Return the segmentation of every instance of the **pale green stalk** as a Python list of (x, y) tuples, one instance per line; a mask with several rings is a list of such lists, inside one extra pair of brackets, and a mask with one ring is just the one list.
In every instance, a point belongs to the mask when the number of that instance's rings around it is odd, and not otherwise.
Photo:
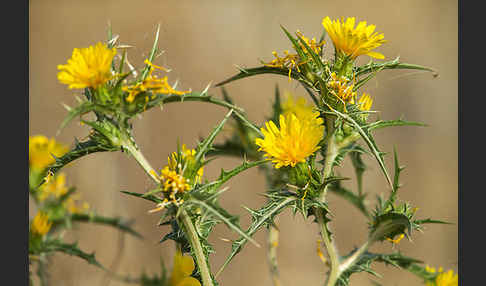
[[(189, 216), (186, 211), (182, 209), (179, 215), (180, 220), (182, 223), (186, 234), (188, 238), (190, 243), (196, 259), (196, 263), (199, 269), (203, 283), (201, 284), (204, 286), (213, 286), (213, 282), (210, 273), (208, 265), (196, 230)], [(138, 148), (134, 144), (128, 140), (123, 142), (124, 148), (131, 154), (138, 163), (144, 170), (156, 183), (161, 183), (155, 172)]]

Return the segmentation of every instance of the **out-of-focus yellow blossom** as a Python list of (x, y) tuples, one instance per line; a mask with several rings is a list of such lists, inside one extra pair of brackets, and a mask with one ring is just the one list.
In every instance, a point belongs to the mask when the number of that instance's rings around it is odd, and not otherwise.
[(116, 49), (114, 48), (109, 49), (106, 44), (99, 42), (94, 46), (89, 46), (88, 48), (74, 49), (72, 55), (71, 59), (68, 60), (66, 65), (58, 65), (57, 69), (61, 71), (57, 75), (59, 81), (64, 84), (67, 84), (69, 89), (80, 89), (88, 87), (97, 88), (105, 83), (113, 77), (110, 70), (113, 58), (116, 54)]
[(338, 77), (335, 72), (331, 72), (330, 80), (326, 84), (327, 88), (330, 90), (331, 94), (335, 95), (339, 100), (343, 102), (343, 104), (351, 102), (357, 95), (357, 93), (353, 91), (354, 84), (347, 84), (351, 81), (344, 76)]
[(304, 97), (299, 97), (297, 98), (292, 95), (293, 94), (287, 93), (287, 99), (286, 101), (282, 103), (282, 108), (283, 114), (284, 116), (290, 113), (294, 113), (296, 117), (300, 119), (304, 119), (313, 118), (314, 116), (314, 109), (312, 104), (308, 104), (306, 98)]
[(180, 250), (177, 250), (174, 257), (174, 261), (173, 268), (169, 281), (169, 286), (201, 286), (200, 282), (195, 278), (190, 276), (195, 269), (195, 265), (193, 260), (191, 256), (183, 256)]
[(266, 129), (261, 128), (264, 138), (258, 138), (254, 141), (260, 148), (257, 150), (267, 152), (264, 156), (270, 159), (274, 163), (276, 163), (275, 168), (279, 168), (283, 166), (290, 166), (294, 167), (298, 162), (305, 162), (305, 159), (320, 148), (318, 144), (322, 138), (324, 130), (323, 121), (319, 116), (319, 112), (314, 112), (313, 117), (305, 118), (298, 118), (293, 112), (286, 115), (280, 115), (279, 121), (280, 129), (271, 121), (265, 123)]
[(323, 25), (332, 41), (337, 52), (344, 54), (354, 59), (361, 55), (367, 55), (374, 58), (381, 59), (385, 59), (384, 55), (371, 51), (386, 42), (384, 39), (384, 35), (377, 32), (373, 33), (375, 29), (375, 25), (367, 25), (366, 21), (360, 21), (355, 28), (355, 18), (351, 17), (346, 19), (336, 20), (332, 21), (329, 17), (325, 17), (322, 22)]
[(53, 156), (60, 157), (66, 153), (69, 149), (65, 146), (55, 141), (55, 139), (49, 139), (42, 135), (38, 135), (34, 136), (29, 136), (29, 163), (30, 167), (37, 170), (41, 170), (56, 161)]
[(42, 202), (48, 198), (50, 196), (52, 196), (57, 199), (61, 197), (63, 195), (67, 193), (68, 189), (65, 185), (66, 180), (65, 175), (64, 173), (60, 173), (52, 180), (50, 180), (41, 186), (38, 198), (40, 202)]
[[(195, 159), (195, 155), (196, 153), (195, 149), (188, 149), (185, 144), (182, 145), (182, 149), (181, 151), (182, 157), (180, 161), (192, 161)], [(174, 171), (179, 170), (183, 167), (182, 166), (178, 166), (178, 156), (177, 152), (173, 152), (171, 156), (169, 157), (168, 158), (168, 163), (169, 169)], [(202, 176), (203, 176), (204, 168), (202, 167), (198, 170), (196, 178), (196, 182), (201, 182)]]
[[(136, 96), (141, 93), (146, 91), (150, 91), (155, 94), (167, 94), (182, 95), (187, 93), (191, 91), (178, 91), (174, 89), (169, 85), (167, 76), (160, 78), (152, 74), (155, 69), (163, 70), (167, 72), (168, 71), (166, 68), (152, 64), (151, 62), (146, 59), (146, 60), (143, 62), (149, 66), (149, 70), (148, 75), (143, 81), (139, 82), (134, 85), (122, 87), (122, 90), (129, 93), (127, 97), (126, 96), (126, 101), (130, 103), (134, 101)], [(147, 102), (148, 101), (149, 97), (146, 97)]]
[[(437, 272), (438, 274), (433, 281), (428, 281), (426, 282), (426, 286), (458, 286), (458, 274), (454, 274), (453, 270), (446, 271), (448, 272), (443, 272), (443, 268), (441, 267), (440, 266)], [(426, 271), (430, 273), (436, 273), (436, 269), (432, 267), (426, 266)]]
[(34, 218), (31, 224), (31, 231), (32, 233), (40, 236), (44, 236), (50, 229), (52, 225), (52, 222), (49, 222), (47, 214), (46, 214), (42, 212), (38, 212)]
[[(365, 93), (363, 93), (359, 99), (357, 103), (359, 109), (363, 111), (369, 111), (371, 108), (373, 101), (373, 100), (369, 94)], [(355, 102), (353, 98), (351, 101), (350, 99), (350, 103), (354, 104)]]
[(72, 195), (64, 201), (64, 207), (72, 214), (81, 214), (85, 213), (89, 210), (90, 206), (89, 203), (84, 201), (82, 203), (79, 199), (79, 195)]

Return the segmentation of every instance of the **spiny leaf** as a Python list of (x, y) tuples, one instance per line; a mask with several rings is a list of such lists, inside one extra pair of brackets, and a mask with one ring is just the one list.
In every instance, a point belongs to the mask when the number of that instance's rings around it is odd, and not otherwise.
[[(274, 67), (261, 66), (261, 67), (250, 68), (246, 69), (241, 68), (239, 73), (215, 85), (215, 87), (221, 86), (234, 81), (237, 80), (257, 75), (264, 74), (275, 74), (284, 76), (288, 78), (288, 70)], [(295, 80), (299, 80), (300, 78), (301, 77), (297, 74), (299, 73), (292, 72), (290, 76)]]
[(339, 196), (345, 199), (351, 203), (367, 217), (371, 217), (364, 203), (365, 195), (359, 196), (347, 189), (342, 186), (341, 186), (340, 182), (335, 182), (337, 183), (332, 184), (329, 186), (329, 190)]
[(86, 261), (90, 264), (92, 264), (103, 269), (105, 268), (95, 259), (95, 257), (94, 253), (89, 254), (79, 249), (76, 242), (71, 244), (63, 243), (62, 241), (58, 240), (53, 240), (48, 242), (45, 246), (47, 252), (62, 252), (69, 255), (76, 256)]
[(162, 200), (158, 198), (153, 195), (146, 195), (143, 193), (138, 193), (125, 191), (121, 191), (122, 193), (137, 197), (150, 201), (156, 203), (161, 203), (162, 201)]
[(405, 121), (400, 119), (398, 120), (380, 120), (372, 123), (366, 126), (367, 129), (371, 131), (371, 130), (378, 129), (391, 126), (422, 126), (424, 127), (428, 125), (420, 122), (409, 121)]
[(208, 211), (226, 224), (230, 228), (239, 234), (247, 240), (253, 243), (255, 246), (260, 247), (260, 245), (243, 231), (237, 224), (238, 218), (229, 214), (222, 208), (212, 204), (192, 198), (185, 203), (198, 205), (202, 207)]
[[(251, 210), (252, 219), (252, 223), (246, 232), (247, 236), (251, 236), (259, 229), (263, 226), (273, 223), (273, 219), (275, 215), (282, 211), (284, 207), (293, 202), (299, 199), (292, 196), (290, 197), (275, 197), (266, 204), (259, 210)], [(217, 273), (216, 277), (220, 274), (229, 263), (233, 259), (236, 254), (240, 252), (242, 248), (246, 243), (248, 239), (242, 237), (232, 243), (232, 250), (230, 254), (226, 260)]]
[[(153, 45), (151, 50), (150, 52), (149, 59), (148, 57), (149, 62), (152, 62), (154, 58), (155, 54), (157, 50), (157, 45), (159, 36), (160, 28), (160, 24), (158, 24)], [(141, 79), (142, 81), (147, 77), (150, 67), (149, 65), (146, 65), (144, 69), (141, 74)]]
[(403, 63), (399, 62), (399, 56), (397, 58), (391, 61), (384, 62), (380, 63), (371, 62), (365, 65), (358, 67), (356, 70), (355, 76), (359, 76), (375, 71), (379, 69), (407, 69), (420, 70), (432, 72), (434, 77), (437, 77), (438, 75), (437, 71), (431, 68), (418, 65), (412, 64)]

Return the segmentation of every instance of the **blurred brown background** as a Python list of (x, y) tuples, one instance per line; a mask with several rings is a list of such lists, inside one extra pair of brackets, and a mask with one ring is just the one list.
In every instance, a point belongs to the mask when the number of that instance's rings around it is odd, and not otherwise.
[[(283, 24), (289, 31), (301, 30), (307, 37), (319, 37), (323, 28), (321, 22), (323, 17), (355, 16), (377, 26), (377, 31), (383, 32), (388, 43), (378, 49), (389, 59), (399, 56), (402, 61), (433, 67), (439, 71), (440, 77), (433, 79), (431, 74), (412, 71), (383, 71), (363, 89), (374, 97), (374, 107), (383, 119), (396, 119), (402, 116), (409, 120), (425, 122), (429, 127), (395, 127), (376, 132), (376, 141), (384, 151), (391, 152), (396, 144), (401, 164), (408, 166), (403, 173), (400, 197), (418, 207), (417, 217), (441, 219), (456, 225), (428, 225), (425, 233), (414, 233), (412, 242), (403, 240), (397, 247), (405, 254), (426, 261), (429, 265), (457, 270), (457, 196), (458, 192), (457, 163), (457, 19), (457, 1), (448, 0), (253, 1), (104, 1), (86, 0), (82, 1), (30, 0), (29, 60), (30, 108), (29, 133), (53, 137), (66, 114), (61, 102), (72, 106), (76, 104), (73, 93), (56, 80), (56, 65), (65, 63), (75, 47), (84, 47), (106, 39), (107, 22), (111, 22), (114, 33), (120, 35), (121, 43), (136, 46), (128, 52), (130, 62), (140, 68), (151, 47), (156, 25), (161, 24), (159, 47), (166, 52), (154, 62), (172, 68), (169, 78), (172, 83), (179, 78), (181, 89), (201, 90), (210, 82), (216, 83), (236, 73), (235, 65), (250, 67), (258, 65), (258, 59), (271, 60), (273, 50), (281, 51), (292, 48), (278, 25)], [(117, 272), (136, 276), (145, 270), (148, 274), (158, 273), (160, 256), (171, 269), (174, 250), (172, 241), (161, 245), (157, 242), (169, 229), (155, 226), (160, 215), (147, 213), (153, 204), (121, 194), (121, 190), (143, 192), (152, 187), (152, 183), (134, 161), (121, 153), (100, 153), (85, 157), (65, 168), (69, 184), (77, 187), (83, 198), (100, 214), (136, 219), (135, 229), (145, 236), (145, 241), (125, 235), (123, 251), (117, 255), (120, 239), (119, 232), (106, 227), (83, 225), (65, 235), (68, 241), (79, 240), (81, 249), (95, 252), (100, 262), (108, 267), (118, 260)], [(147, 158), (157, 170), (166, 164), (168, 154), (176, 149), (177, 139), (193, 148), (199, 136), (205, 136), (226, 112), (223, 108), (202, 103), (176, 103), (149, 111), (140, 119), (133, 120), (136, 138)], [(316, 225), (286, 211), (280, 218), (281, 240), (278, 254), (283, 285), (321, 285), (326, 269), (316, 254), (316, 241), (319, 237)], [(275, 84), (297, 95), (306, 96), (305, 91), (294, 82), (289, 83), (284, 77), (266, 75), (243, 80), (228, 85), (227, 89), (239, 106), (244, 107), (250, 118), (260, 124), (269, 113)], [(270, 285), (265, 249), (247, 245), (218, 279), (221, 285)], [(249, 217), (241, 205), (256, 208), (264, 203), (264, 177), (255, 170), (251, 170), (229, 182), (231, 189), (222, 196), (222, 204), (234, 213), (240, 214), (243, 228), (249, 225)], [(332, 225), (342, 255), (365, 240), (367, 227), (364, 218), (341, 199), (330, 196), (330, 207), (336, 216)], [(104, 272), (78, 259), (63, 255), (55, 255), (50, 271), (52, 285), (108, 285)], [(376, 264), (375, 269), (385, 276), (381, 279), (365, 274), (353, 275), (350, 285), (371, 285), (370, 278), (386, 285), (421, 285), (421, 280), (408, 273)], [(211, 238), (218, 253), (211, 256), (212, 268), (216, 271), (229, 253), (230, 245), (219, 238), (237, 238), (224, 225), (217, 227)], [(387, 192), (387, 186), (375, 161), (368, 160), (370, 167), (365, 180), (365, 189), (370, 192), (370, 202), (374, 203), (374, 193)], [(74, 120), (56, 139), (67, 144), (87, 135), (87, 129)], [(238, 160), (222, 158), (210, 164), (205, 171), (206, 178), (214, 178), (222, 167), (227, 169), (238, 164)], [(340, 174), (354, 177), (347, 160)], [(374, 246), (371, 250), (392, 251), (389, 243)], [(266, 232), (261, 230), (255, 239), (265, 246)], [(220, 90), (212, 88), (211, 93), (220, 96)], [(109, 281), (110, 285), (124, 285), (117, 281)], [(31, 202), (30, 215), (36, 208)], [(387, 166), (392, 166), (391, 155)]]

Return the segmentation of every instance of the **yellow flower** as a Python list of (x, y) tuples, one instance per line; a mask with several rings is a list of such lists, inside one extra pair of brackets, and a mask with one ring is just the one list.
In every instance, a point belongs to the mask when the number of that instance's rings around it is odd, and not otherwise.
[(34, 218), (31, 225), (31, 232), (40, 236), (44, 236), (50, 229), (52, 225), (52, 222), (49, 222), (47, 214), (40, 212), (38, 212)]
[[(369, 111), (371, 108), (373, 101), (373, 100), (368, 93), (363, 93), (359, 99), (357, 103), (359, 109), (363, 111)], [(354, 97), (350, 102), (350, 103), (354, 104)]]
[(41, 170), (51, 164), (55, 162), (53, 155), (57, 157), (61, 157), (63, 155), (68, 151), (67, 147), (55, 141), (55, 139), (49, 139), (42, 135), (38, 135), (34, 136), (29, 136), (29, 163), (30, 167), (34, 169)]
[(282, 103), (282, 107), (283, 113), (284, 116), (290, 113), (294, 113), (296, 117), (302, 119), (313, 118), (314, 116), (314, 110), (313, 105), (307, 103), (307, 102), (306, 98), (302, 97), (295, 98), (292, 94), (288, 93), (287, 94), (287, 99), (286, 101)]
[[(324, 44), (325, 42), (323, 41), (319, 43), (318, 44), (315, 38), (315, 37), (310, 40), (306, 37), (299, 31), (296, 31), (297, 35), (312, 49), (315, 54), (319, 54), (321, 52), (321, 48)], [(307, 50), (304, 46), (303, 44), (299, 43), (302, 49), (305, 54), (308, 54)]]
[(180, 250), (177, 250), (174, 257), (174, 261), (172, 273), (169, 282), (169, 286), (201, 286), (200, 282), (195, 278), (190, 276), (195, 269), (195, 265), (193, 260), (191, 256), (183, 256)]
[(331, 91), (329, 92), (334, 95), (341, 101), (345, 104), (346, 103), (353, 101), (357, 94), (354, 90), (353, 92), (354, 84), (347, 84), (351, 81), (344, 76), (338, 77), (335, 72), (332, 72), (329, 80), (326, 84), (327, 88)]
[(80, 203), (79, 198), (79, 194), (78, 196), (72, 195), (74, 196), (68, 197), (64, 203), (64, 207), (72, 214), (80, 214), (85, 213), (89, 210), (90, 206), (88, 202), (84, 202)]
[[(434, 281), (428, 281), (426, 282), (426, 286), (458, 286), (458, 274), (454, 274), (453, 270), (446, 271), (448, 272), (443, 272), (442, 266), (437, 270), (438, 274), (437, 276), (436, 276)], [(431, 273), (436, 273), (436, 272), (435, 268), (427, 266), (426, 267), (426, 271), (430, 272)]]
[(384, 55), (371, 51), (386, 42), (383, 34), (373, 33), (375, 29), (375, 25), (367, 25), (366, 21), (360, 21), (355, 29), (355, 17), (347, 18), (345, 22), (344, 19), (332, 21), (329, 17), (325, 17), (322, 22), (322, 23), (333, 43), (337, 52), (342, 53), (354, 59), (361, 55), (367, 55), (374, 58), (381, 59), (385, 59)]
[[(182, 156), (181, 161), (192, 161), (195, 159), (195, 155), (196, 153), (195, 149), (188, 149), (184, 143), (182, 146)], [(169, 169), (174, 171), (181, 170), (183, 166), (178, 166), (178, 156), (177, 152), (173, 152), (171, 156), (169, 157), (168, 158), (168, 163)], [(196, 182), (201, 182), (202, 176), (203, 176), (204, 168), (202, 167), (198, 170), (196, 178)]]
[(290, 54), (288, 50), (284, 50), (284, 56), (283, 58), (279, 57), (276, 51), (271, 52), (275, 58), (275, 59), (267, 63), (263, 63), (264, 65), (265, 66), (270, 67), (274, 67), (283, 69), (287, 69), (290, 71), (288, 72), (289, 82), (291, 79), (291, 72), (293, 68), (296, 68), (300, 73), (299, 65), (305, 64), (303, 63), (305, 62), (300, 62), (300, 57), (296, 54)]
[(403, 233), (399, 235), (398, 238), (394, 239), (392, 238), (386, 237), (386, 240), (389, 241), (394, 244), (398, 244), (404, 237), (404, 234)]
[(113, 58), (116, 53), (116, 48), (109, 49), (105, 44), (99, 42), (94, 46), (89, 46), (88, 48), (74, 49), (72, 55), (71, 59), (68, 60), (66, 65), (58, 65), (57, 69), (61, 71), (57, 75), (59, 81), (64, 84), (69, 84), (69, 89), (84, 88), (89, 87), (96, 88), (102, 85), (112, 78), (112, 76), (110, 71)]
[(265, 139), (257, 138), (255, 144), (261, 147), (257, 150), (266, 152), (265, 157), (269, 158), (272, 162), (276, 164), (275, 168), (279, 168), (283, 166), (290, 166), (294, 167), (298, 162), (305, 162), (305, 159), (320, 148), (318, 145), (323, 135), (324, 129), (322, 118), (319, 118), (319, 112), (314, 112), (312, 117), (306, 118), (298, 118), (293, 112), (286, 115), (280, 115), (279, 121), (280, 129), (271, 121), (265, 123), (266, 129), (262, 128), (261, 129)]
[[(149, 70), (148, 75), (143, 81), (130, 86), (125, 86), (121, 89), (129, 93), (127, 97), (126, 96), (126, 101), (130, 103), (134, 101), (136, 96), (141, 93), (147, 91), (151, 91), (155, 94), (167, 94), (182, 95), (187, 93), (191, 91), (178, 91), (174, 89), (169, 85), (167, 76), (160, 78), (152, 74), (155, 68), (166, 71), (169, 71), (162, 67), (152, 64), (150, 61), (146, 60), (144, 62), (149, 66)], [(145, 99), (148, 100), (148, 97)]]
[(52, 195), (53, 196), (57, 199), (61, 197), (63, 195), (67, 193), (68, 189), (65, 185), (66, 180), (65, 175), (64, 173), (61, 173), (54, 178), (54, 180), (50, 180), (41, 186), (39, 194), (39, 201), (42, 202)]
[(188, 180), (181, 175), (179, 174), (175, 171), (170, 169), (168, 165), (161, 170), (161, 173), (160, 178), (163, 184), (163, 190), (166, 191), (171, 191), (174, 195), (179, 192), (183, 192), (189, 190), (190, 188), (189, 183), (188, 185)]

